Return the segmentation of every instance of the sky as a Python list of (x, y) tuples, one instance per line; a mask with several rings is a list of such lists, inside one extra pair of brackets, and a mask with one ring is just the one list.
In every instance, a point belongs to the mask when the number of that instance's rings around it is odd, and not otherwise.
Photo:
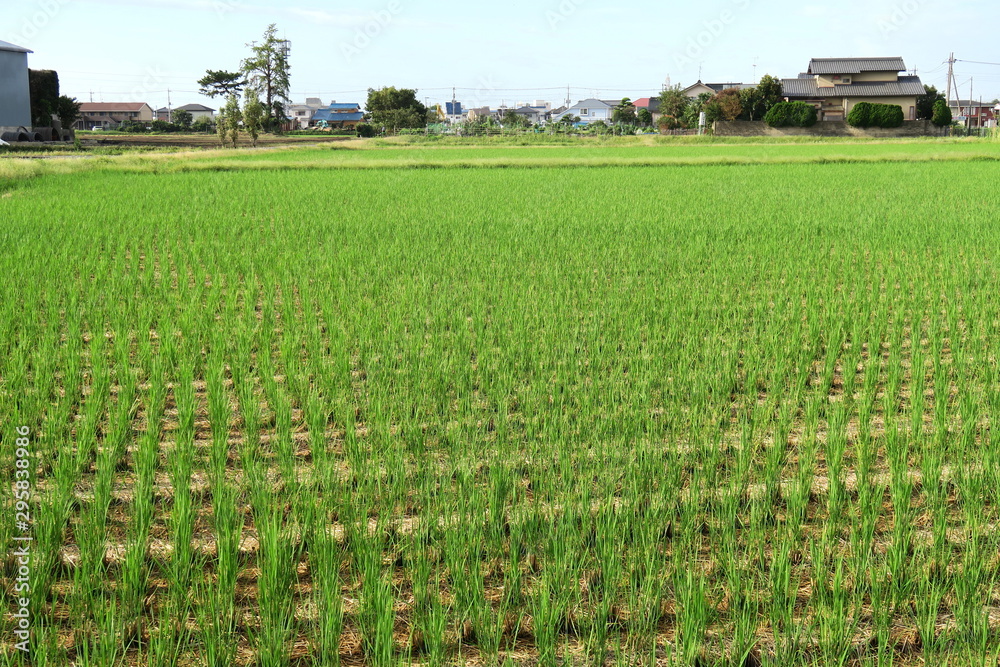
[(667, 84), (706, 82), (754, 82), (765, 74), (788, 78), (797, 76), (813, 57), (898, 56), (927, 83), (945, 91), (948, 53), (955, 53), (955, 75), (961, 98), (1000, 98), (1000, 42), (996, 38), (1000, 7), (999, 0), (841, 0), (837, 3), (773, 0), (706, 0), (678, 3), (582, 0), (508, 0), (501, 2), (445, 2), (426, 0), (353, 0), (349, 2), (294, 0), (279, 4), (248, 0), (4, 0), (0, 39), (32, 49), (30, 68), (57, 70), (62, 92), (79, 100), (148, 102), (153, 108), (199, 103), (218, 109), (222, 100), (201, 97), (196, 82), (207, 69), (236, 70), (271, 22), (291, 44), (291, 96), (294, 103), (316, 96), (325, 101), (364, 103), (368, 89), (390, 85), (418, 89), (418, 98), (431, 104), (456, 98), (468, 107), (544, 100), (557, 105), (590, 97), (614, 99), (655, 95)]

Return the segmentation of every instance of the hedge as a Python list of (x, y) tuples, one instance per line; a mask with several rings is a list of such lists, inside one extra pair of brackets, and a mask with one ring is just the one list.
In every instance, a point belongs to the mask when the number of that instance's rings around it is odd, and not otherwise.
[(32, 124), (37, 127), (52, 127), (52, 121), (51, 115), (58, 112), (59, 82), (57, 72), (50, 70), (29, 70), (29, 92), (32, 120)]
[(872, 127), (885, 128), (893, 128), (902, 126), (904, 119), (902, 107), (898, 105), (864, 102), (855, 105), (847, 115), (846, 121), (850, 126), (864, 128)]
[(806, 102), (796, 101), (794, 102), (781, 102), (774, 105), (765, 115), (764, 120), (770, 127), (810, 127), (816, 123), (818, 118), (816, 108)]

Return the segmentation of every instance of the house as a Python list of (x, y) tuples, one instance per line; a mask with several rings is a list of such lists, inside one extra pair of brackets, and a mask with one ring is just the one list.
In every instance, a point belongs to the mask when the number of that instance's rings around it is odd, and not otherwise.
[(466, 116), (467, 120), (473, 122), (478, 122), (485, 121), (492, 117), (492, 112), (489, 106), (483, 106), (485, 107), (472, 108), (468, 109)]
[(294, 121), (297, 125), (296, 129), (307, 129), (310, 125), (312, 118), (316, 111), (323, 107), (321, 98), (306, 98), (305, 104), (293, 104), (288, 107), (287, 112), (290, 119)]
[(796, 78), (782, 80), (784, 98), (789, 101), (803, 101), (814, 105), (818, 111), (820, 120), (843, 121), (854, 105), (860, 102), (869, 102), (899, 105), (903, 110), (905, 119), (915, 120), (917, 99), (926, 92), (918, 76), (899, 75), (906, 70), (902, 57), (852, 58), (815, 58), (810, 61), (807, 71)]
[(32, 125), (27, 55), (31, 50), (0, 40), (0, 131), (16, 131), (20, 127), (30, 129)]
[(557, 121), (563, 117), (569, 115), (580, 117), (580, 124), (588, 124), (599, 121), (610, 123), (615, 106), (619, 105), (622, 100), (601, 100), (594, 98), (589, 98), (578, 102), (568, 108), (557, 116), (553, 113), (552, 120)]
[(953, 120), (962, 124), (967, 128), (974, 129), (985, 127), (995, 127), (996, 112), (994, 103), (971, 100), (960, 100), (951, 100), (950, 106)]
[(155, 118), (154, 110), (146, 103), (119, 102), (105, 103), (97, 103), (87, 102), (80, 105), (80, 117), (74, 125), (75, 129), (91, 129), (95, 128), (108, 129), (116, 128), (124, 121), (151, 122)]
[(309, 127), (327, 127), (341, 129), (354, 129), (363, 119), (364, 115), (359, 104), (355, 103), (341, 103), (331, 102), (328, 106), (318, 109), (314, 112), (310, 121)]
[(528, 122), (532, 124), (539, 124), (544, 123), (547, 119), (547, 111), (543, 108), (528, 106), (522, 106), (511, 110), (516, 114), (524, 118)]
[(155, 110), (156, 119), (169, 122), (173, 120), (173, 113), (180, 111), (186, 111), (190, 113), (192, 117), (192, 121), (196, 121), (200, 118), (207, 118), (210, 122), (215, 120), (214, 113), (216, 110), (200, 104), (189, 104), (171, 109), (165, 107)]
[(688, 98), (697, 99), (701, 95), (706, 93), (712, 95), (727, 89), (733, 88), (737, 88), (741, 90), (755, 88), (757, 84), (749, 84), (733, 82), (725, 83), (703, 83), (700, 79), (696, 83), (681, 90)]

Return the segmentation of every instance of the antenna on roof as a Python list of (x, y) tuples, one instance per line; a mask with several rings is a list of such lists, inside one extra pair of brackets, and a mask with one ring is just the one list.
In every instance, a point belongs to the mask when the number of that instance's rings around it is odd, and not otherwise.
[(753, 68), (753, 77), (752, 82), (756, 83), (757, 81), (756, 73), (757, 61), (759, 59), (759, 55), (754, 57)]

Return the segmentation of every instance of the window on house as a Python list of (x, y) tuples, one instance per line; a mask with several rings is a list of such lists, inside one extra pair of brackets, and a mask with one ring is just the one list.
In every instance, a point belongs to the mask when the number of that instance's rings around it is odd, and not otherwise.
[(589, 109), (583, 108), (585, 109), (581, 109), (580, 115), (583, 116), (588, 115)]

